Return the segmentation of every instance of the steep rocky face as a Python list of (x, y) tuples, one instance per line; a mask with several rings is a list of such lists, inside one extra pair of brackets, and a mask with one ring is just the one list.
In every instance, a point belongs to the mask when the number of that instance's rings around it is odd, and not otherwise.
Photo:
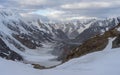
[[(50, 34), (49, 34), (45, 31), (35, 25), (31, 24), (26, 21), (17, 13), (14, 10), (0, 9), (0, 40), (1, 38), (0, 43), (0, 57), (1, 57), (12, 60), (23, 60), (24, 54), (26, 52), (29, 50), (38, 50), (35, 48), (40, 47), (42, 47), (42, 43), (49, 42), (49, 43), (54, 41), (51, 36)], [(32, 52), (31, 53), (32, 55)]]
[[(103, 33), (109, 29), (115, 27), (113, 26), (117, 26), (115, 25), (120, 22), (119, 19), (120, 18), (111, 18), (113, 19), (99, 20), (94, 19), (83, 21), (79, 21), (64, 23), (43, 23), (39, 21), (41, 20), (37, 20), (37, 22), (35, 24), (38, 24), (39, 27), (45, 31), (55, 40), (56, 40), (57, 43), (55, 45), (54, 51), (51, 52), (56, 55), (58, 55), (60, 58), (63, 57), (65, 56), (61, 55), (63, 52), (63, 55), (65, 51), (66, 53), (70, 50), (69, 49), (76, 47), (85, 41), (94, 36), (98, 34), (102, 34)], [(32, 24), (34, 24), (34, 23), (35, 22), (31, 23)]]
[[(113, 44), (112, 47), (112, 48), (116, 48), (120, 47), (120, 36), (119, 34), (115, 39), (112, 44)], [(120, 23), (116, 28), (116, 30), (118, 31), (118, 35), (120, 32)], [(115, 32), (115, 31), (114, 30), (114, 32)]]
[[(84, 26), (89, 25), (89, 27), (79, 34), (75, 39), (71, 39), (59, 42), (58, 43), (56, 47), (55, 48), (54, 52), (52, 53), (57, 53), (61, 59), (65, 57), (66, 56), (65, 53), (67, 53), (72, 49), (78, 46), (83, 43), (87, 40), (97, 35), (103, 34), (103, 33), (108, 31), (109, 29), (114, 28), (117, 24), (118, 23), (120, 22), (119, 18), (112, 18), (114, 19), (102, 20), (93, 20), (89, 22), (85, 23), (83, 23), (77, 22), (78, 27), (79, 25), (79, 23), (82, 27), (86, 27)], [(56, 49), (57, 46), (58, 49)], [(59, 44), (59, 48), (58, 46)]]
[(0, 57), (5, 58), (11, 60), (17, 60), (22, 61), (23, 59), (20, 55), (15, 52), (11, 50), (10, 49), (4, 42), (0, 37)]
[[(116, 23), (120, 22), (120, 18), (108, 20), (97, 20), (95, 19), (83, 22), (77, 21), (78, 22), (60, 23), (41, 23), (38, 19), (36, 23), (30, 22), (25, 21), (20, 15), (10, 10), (0, 10), (0, 38), (5, 40), (4, 44), (5, 43), (12, 51), (13, 47), (16, 47), (13, 49), (18, 50), (19, 50), (23, 52), (29, 49), (33, 49), (34, 51), (37, 47), (41, 47), (43, 46), (42, 44), (46, 42), (52, 43), (53, 45), (54, 41), (56, 43), (54, 47), (55, 47), (55, 49), (52, 54), (59, 55), (59, 60), (66, 58), (70, 58), (75, 57), (73, 52), (73, 56), (71, 57), (66, 57), (70, 54), (71, 49), (73, 49), (77, 47), (82, 43), (88, 39), (92, 37), (97, 34), (101, 34), (103, 32), (107, 31), (107, 30), (116, 26)], [(96, 47), (96, 49), (92, 51), (94, 51), (103, 49), (106, 45), (108, 40), (103, 38), (103, 40), (100, 36), (94, 39), (98, 40), (102, 40), (103, 42), (99, 41), (99, 43), (101, 47)], [(97, 42), (93, 40), (89, 42), (95, 42), (95, 44), (91, 44), (91, 46), (89, 46), (89, 44), (85, 44), (85, 46), (87, 46), (93, 49), (92, 45), (93, 46), (95, 46)], [(12, 58), (17, 56), (14, 56), (15, 53), (13, 52), (11, 56), (12, 56)], [(90, 51), (86, 48), (85, 48), (88, 53)], [(80, 47), (80, 48), (84, 49), (84, 46)], [(77, 54), (76, 57), (79, 56), (79, 54)], [(82, 54), (85, 54), (86, 52), (85, 53), (83, 52)], [(11, 46), (8, 45), (13, 45)], [(88, 41), (87, 43), (89, 43)], [(76, 37), (77, 36), (79, 37)]]
[(89, 27), (90, 25), (94, 20), (92, 19), (88, 21), (82, 22), (78, 21), (74, 22), (70, 22), (62, 23), (64, 22), (54, 23), (42, 23), (38, 18), (38, 21), (37, 19), (35, 23), (35, 21), (31, 21), (31, 24), (35, 24), (39, 26), (42, 30), (46, 31), (48, 34), (52, 35), (54, 39), (59, 40), (73, 39), (77, 36), (83, 31)]
[(65, 32), (64, 33), (63, 29), (60, 29), (58, 25), (58, 28), (57, 25), (50, 23), (52, 24), (46, 23), (41, 23), (38, 19), (38, 26), (49, 34), (53, 39), (58, 40), (68, 40), (69, 38)]
[(36, 49), (36, 47), (41, 47), (42, 45), (41, 44), (37, 44), (33, 41), (32, 41), (29, 39), (30, 35), (28, 38), (26, 34), (25, 37), (27, 38), (22, 37), (22, 35), (17, 35), (13, 34), (13, 37), (22, 43), (22, 44), (31, 49)]
[(119, 39), (118, 39), (120, 35), (120, 31), (116, 30), (120, 27), (120, 23), (119, 25), (113, 28), (108, 31), (107, 31), (102, 35), (96, 35), (96, 36), (91, 38), (83, 43), (83, 44), (78, 47), (73, 49), (74, 50), (69, 50), (69, 53), (65, 54), (63, 55), (65, 55), (63, 59), (62, 57), (63, 62), (67, 61), (73, 58), (81, 56), (87, 54), (91, 52), (99, 51), (104, 49), (108, 43), (108, 38), (114, 37), (118, 37), (113, 41), (113, 48), (118, 47), (119, 47)]
[(114, 19), (102, 20), (97, 20), (91, 24), (91, 26), (87, 29), (85, 30), (79, 35), (75, 38), (75, 42), (76, 41), (82, 42), (81, 43), (94, 36), (98, 34), (101, 34), (116, 26), (119, 22), (120, 24), (120, 22), (119, 18), (112, 18)]
[(113, 44), (112, 48), (116, 48), (120, 47), (120, 35), (117, 37), (116, 38), (113, 42)]
[(18, 49), (22, 51), (26, 50), (25, 49), (25, 47), (32, 49), (36, 49), (36, 47), (40, 47), (42, 46), (41, 42), (52, 42), (53, 40), (51, 36), (52, 35), (50, 35), (46, 32), (42, 30), (36, 26), (25, 21), (24, 20), (18, 13), (14, 12), (12, 11), (14, 10), (0, 9), (0, 29), (1, 27), (0, 32), (0, 37), (4, 39), (5, 40), (6, 40), (11, 44), (12, 44)]
[[(30, 23), (34, 24), (38, 24), (38, 26), (48, 33), (54, 37), (54, 39), (66, 40), (66, 37), (70, 39), (67, 40), (71, 39), (75, 39), (73, 40), (77, 42), (81, 42), (81, 43), (93, 36), (96, 36), (94, 35), (102, 33), (115, 26), (120, 22), (120, 18), (113, 18), (104, 20), (92, 19), (83, 21), (79, 21), (79, 20), (73, 22), (71, 21), (72, 22), (62, 23), (43, 23), (38, 20), (35, 22), (35, 21)], [(63, 34), (60, 33), (62, 32)]]

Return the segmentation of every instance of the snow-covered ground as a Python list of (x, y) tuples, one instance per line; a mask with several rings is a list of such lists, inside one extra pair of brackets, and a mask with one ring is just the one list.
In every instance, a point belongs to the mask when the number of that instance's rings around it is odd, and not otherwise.
[(50, 43), (45, 43), (41, 45), (43, 45), (43, 47), (41, 47), (35, 50), (26, 50), (25, 54), (21, 56), (25, 57), (24, 58), (24, 62), (27, 63), (33, 63), (31, 64), (35, 63), (33, 64), (38, 64), (42, 66), (49, 67), (54, 66), (62, 63), (61, 62), (61, 61), (54, 60), (57, 59), (57, 56), (52, 55), (51, 52), (52, 50), (53, 52), (53, 48), (52, 45), (54, 44)]
[[(52, 48), (53, 43), (47, 43), (47, 39), (45, 44), (45, 41), (43, 44), (41, 39), (41, 42), (35, 41), (35, 39), (30, 40), (33, 42), (40, 43), (44, 46), (36, 49), (30, 49), (28, 48), (19, 41), (20, 40), (15, 39), (15, 37), (13, 37), (13, 34), (19, 35), (21, 34), (25, 34), (30, 36), (34, 36), (35, 35), (30, 35), (28, 34), (33, 34), (33, 32), (28, 30), (28, 28), (29, 28), (35, 31), (35, 30), (39, 29), (37, 30), (41, 30), (41, 33), (42, 31), (45, 33), (47, 32), (43, 31), (44, 28), (43, 29), (38, 25), (40, 27), (37, 27), (28, 23), (27, 21), (23, 20), (23, 18), (16, 12), (14, 11), (16, 10), (4, 9), (0, 9), (0, 37), (10, 49), (19, 54), (23, 57), (24, 61), (24, 63), (39, 64), (42, 66), (48, 67), (57, 65), (61, 63), (61, 62), (54, 60), (55, 58), (56, 60), (56, 56), (53, 55), (49, 52), (53, 50), (53, 46)], [(18, 50), (18, 47), (17, 49), (16, 45), (21, 47), (22, 48), (26, 49), (24, 50)], [(41, 35), (40, 33), (39, 35), (43, 36)], [(22, 38), (24, 37), (19, 37)], [(38, 39), (40, 40), (39, 37)]]
[(97, 52), (91, 53), (81, 57), (73, 59), (61, 65), (56, 67), (56, 68), (44, 70), (40, 70), (32, 68), (32, 66), (30, 65), (24, 64), (19, 62), (15, 62), (10, 60), (7, 60), (0, 58), (0, 74), (3, 75), (120, 75), (120, 59), (119, 61), (120, 55), (120, 48), (112, 49), (111, 50), (111, 46), (112, 40), (110, 40), (108, 45), (105, 49), (105, 50)]
[[(61, 61), (54, 60), (57, 58), (57, 56), (51, 54), (51, 50), (52, 52), (54, 48), (53, 47), (54, 44), (52, 43), (42, 43), (43, 46), (36, 49), (30, 49), (24, 46), (25, 49), (27, 49), (23, 52), (19, 50), (14, 46), (7, 41), (5, 39), (4, 41), (7, 45), (7, 46), (11, 48), (16, 52), (18, 53), (23, 57), (24, 61), (23, 60), (24, 63), (33, 64), (38, 64), (42, 66), (48, 67), (55, 66), (61, 64)], [(18, 40), (17, 42), (19, 43)]]

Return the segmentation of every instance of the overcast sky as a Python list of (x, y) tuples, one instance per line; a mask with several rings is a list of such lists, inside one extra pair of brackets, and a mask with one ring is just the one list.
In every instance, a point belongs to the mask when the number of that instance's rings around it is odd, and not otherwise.
[(0, 0), (0, 8), (11, 8), (18, 9), (20, 13), (24, 13), (24, 15), (27, 14), (38, 14), (43, 16), (47, 16), (50, 19), (68, 20), (74, 19), (78, 19), (95, 18), (100, 18), (115, 17), (120, 15), (120, 0)]

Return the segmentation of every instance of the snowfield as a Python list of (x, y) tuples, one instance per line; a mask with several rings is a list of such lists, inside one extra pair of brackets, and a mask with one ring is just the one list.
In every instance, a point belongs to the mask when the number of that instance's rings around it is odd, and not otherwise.
[(25, 54), (21, 55), (24, 57), (24, 62), (27, 63), (31, 64), (29, 63), (34, 64), (38, 64), (42, 66), (49, 67), (61, 64), (61, 61), (54, 60), (57, 59), (57, 56), (52, 55), (51, 52), (52, 50), (53, 52), (53, 48), (52, 45), (54, 44), (49, 43), (45, 43), (43, 44), (42, 42), (43, 46), (44, 47), (39, 47), (38, 49), (32, 50), (28, 49), (30, 50), (26, 50)]
[(56, 67), (57, 68), (42, 70), (40, 70), (32, 68), (32, 66), (28, 64), (24, 64), (16, 61), (16, 62), (10, 60), (6, 60), (2, 58), (0, 58), (0, 75), (120, 75), (120, 59), (119, 61), (120, 55), (120, 48), (112, 49), (111, 50), (111, 46), (112, 40), (110, 40), (108, 46), (102, 51), (91, 53), (78, 58), (73, 59), (61, 65)]

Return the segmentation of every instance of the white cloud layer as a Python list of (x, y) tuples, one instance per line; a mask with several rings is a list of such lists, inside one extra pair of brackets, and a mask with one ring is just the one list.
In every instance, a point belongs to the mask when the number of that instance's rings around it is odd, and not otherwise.
[(82, 2), (80, 3), (76, 3), (72, 4), (74, 3), (70, 4), (66, 4), (61, 6), (62, 8), (67, 9), (83, 9), (96, 8), (106, 8), (111, 6), (111, 3), (105, 2)]
[(120, 0), (0, 0), (0, 9), (1, 7), (12, 8), (18, 8), (16, 9), (20, 10), (20, 14), (22, 12), (23, 14), (23, 12), (27, 14), (27, 13), (38, 14), (43, 15), (41, 16), (46, 16), (50, 19), (59, 20), (69, 20), (74, 19), (91, 18), (96, 17), (100, 18), (104, 18), (114, 16), (120, 16)]
[(25, 6), (30, 5), (39, 5), (47, 3), (46, 0), (23, 0), (25, 1), (21, 0), (14, 0), (16, 1), (21, 5)]

